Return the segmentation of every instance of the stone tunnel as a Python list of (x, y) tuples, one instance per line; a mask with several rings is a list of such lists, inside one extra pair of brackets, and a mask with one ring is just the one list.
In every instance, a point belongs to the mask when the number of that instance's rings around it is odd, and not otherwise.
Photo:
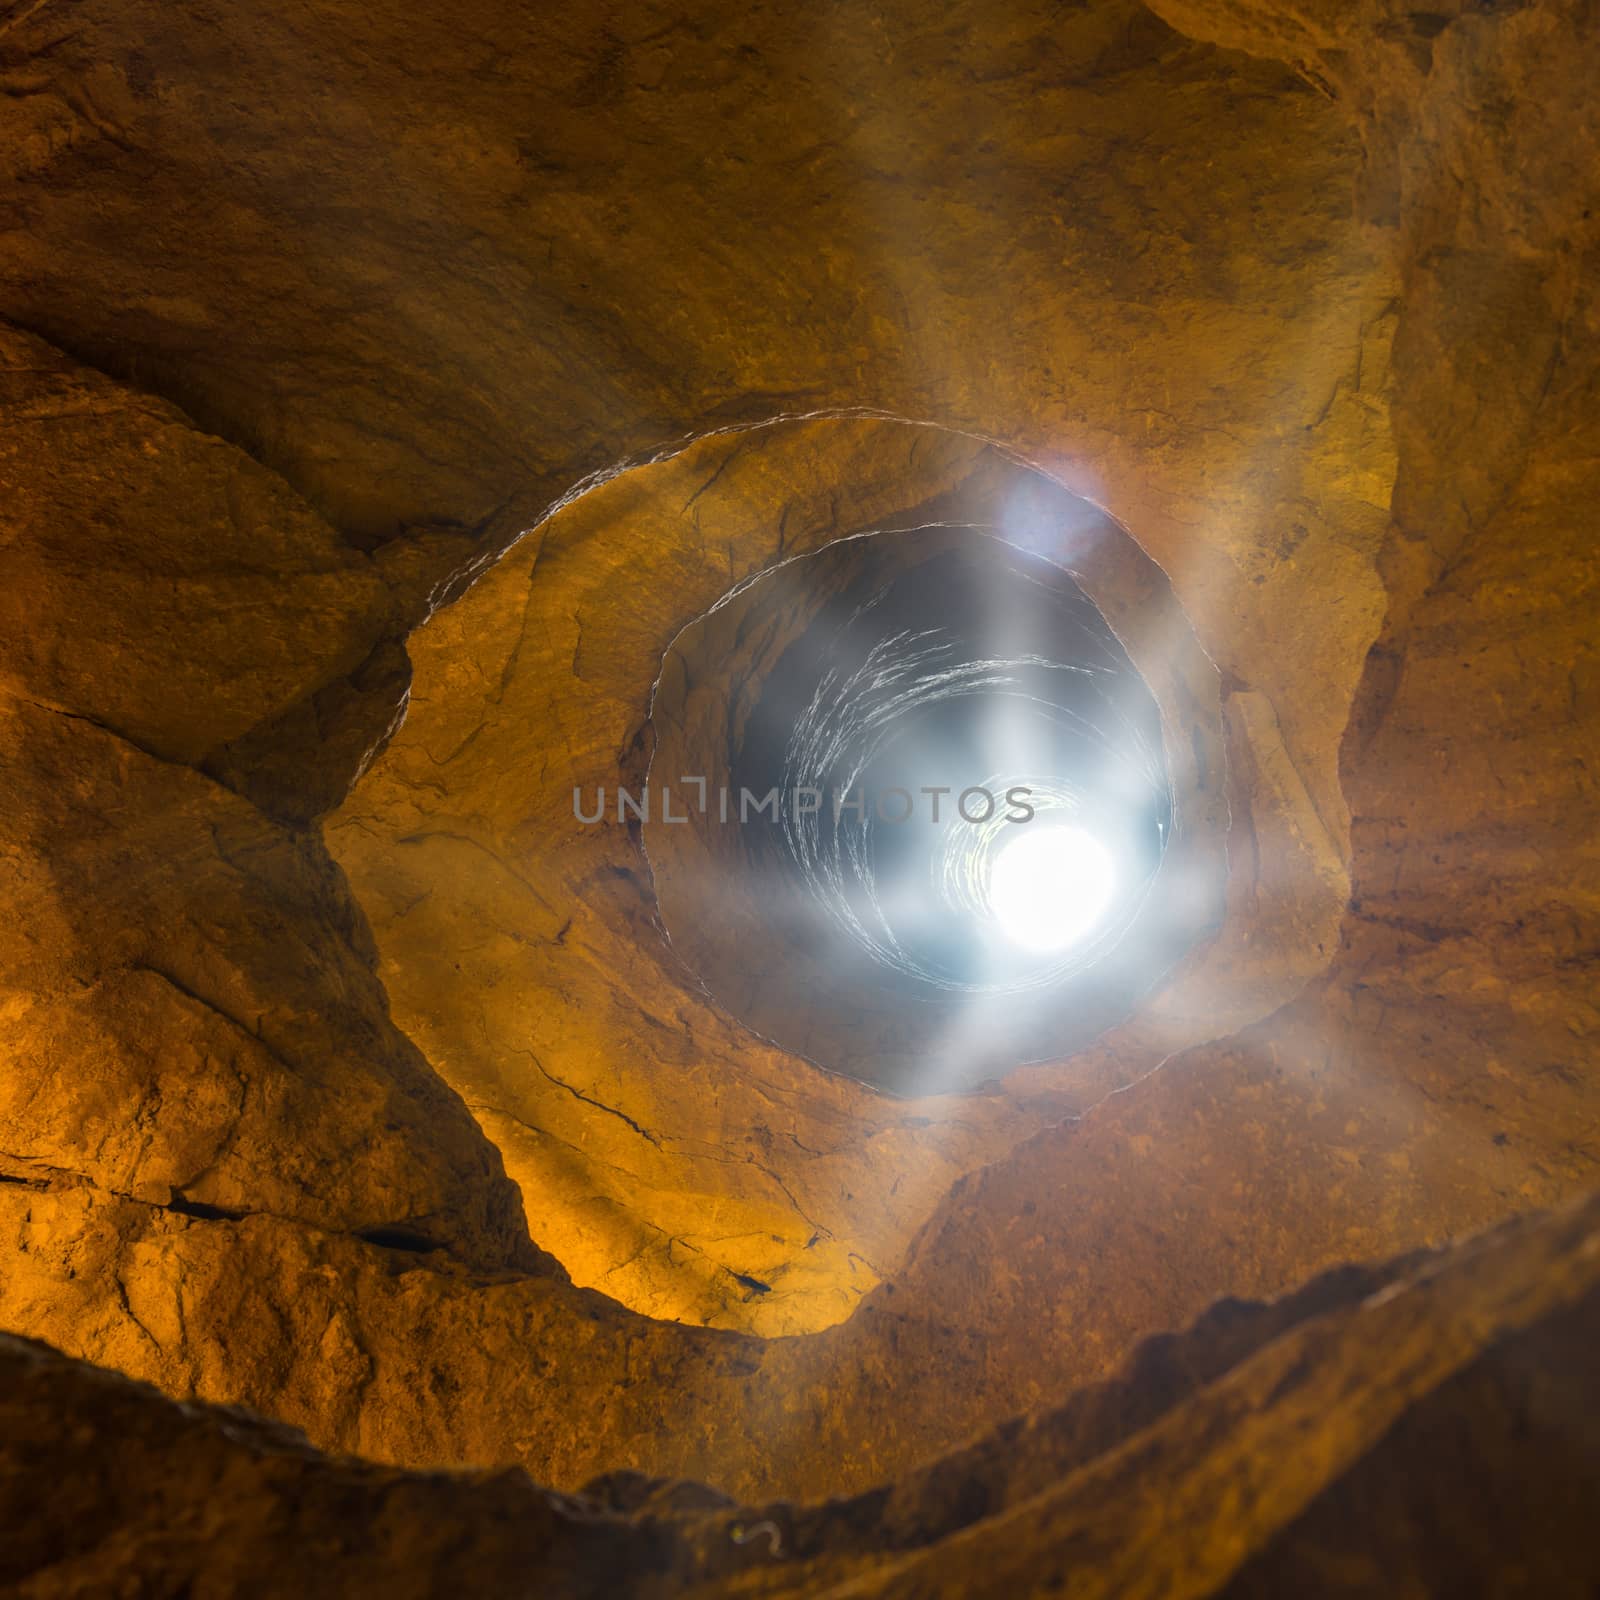
[(1600, 9), (1590, 0), (1055, 0), (709, 5), (8, 0), (0, 35), (0, 1591), (26, 1596), (1592, 1596), (1600, 1583), (1600, 308)]

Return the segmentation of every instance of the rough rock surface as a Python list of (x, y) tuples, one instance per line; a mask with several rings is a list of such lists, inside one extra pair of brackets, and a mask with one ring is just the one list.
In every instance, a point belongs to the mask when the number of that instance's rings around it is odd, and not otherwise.
[(0, 1584), (34, 1599), (120, 1591), (134, 1569), (145, 1593), (360, 1595), (948, 1595), (1068, 1592), (1086, 1596), (1424, 1593), (1586, 1595), (1600, 1575), (1591, 1522), (1600, 1500), (1594, 1342), (1600, 1331), (1600, 1208), (1594, 1204), (1514, 1224), (1431, 1259), (1336, 1274), (1277, 1304), (1222, 1306), (1185, 1333), (1146, 1343), (1117, 1378), (1033, 1419), (1013, 1421), (946, 1459), (854, 1499), (741, 1506), (695, 1483), (611, 1473), (574, 1498), (539, 1489), (522, 1472), (416, 1473), (319, 1455), (294, 1431), (234, 1409), (176, 1405), (151, 1390), (23, 1341), (0, 1337), (0, 1416), (10, 1448), (0, 1471)]
[[(1596, 24), (1591, 4), (879, 7), (865, 20), (800, 21), (789, 7), (424, 10), (304, 0), (268, 10), (108, 0), (23, 4), (0, 17), (0, 1322), (184, 1398), (248, 1402), (319, 1444), (409, 1465), (516, 1462), (570, 1491), (615, 1468), (817, 1499), (899, 1477), (1003, 1417), (1108, 1377), (1142, 1335), (1594, 1188), (1600, 697), (1593, 509), (1600, 503)], [(482, 760), (454, 743), (432, 752), (456, 771), (406, 802), (431, 727), (466, 740), (518, 643), (517, 619), (560, 579), (594, 591), (594, 628), (550, 618), (527, 635), (547, 724), (520, 732), (621, 774), (644, 756), (630, 736), (671, 630), (772, 554), (812, 444), (808, 538), (905, 509), (992, 447), (1107, 509), (1168, 577), (1216, 668), (1231, 785), (1229, 913), (1238, 979), (1264, 981), (1220, 1018), (1214, 992), (1074, 1061), (1080, 1100), (1034, 1073), (974, 1101), (943, 1130), (878, 1122), (854, 1092), (760, 1057), (727, 1031), (773, 1114), (702, 1103), (701, 1143), (685, 1161), (654, 1121), (660, 1031), (586, 973), (598, 1011), (519, 986), (541, 946), (648, 950), (650, 899), (636, 878), (568, 886), (530, 922), (475, 917), (497, 802), (460, 837), (407, 846)], [(836, 1571), (853, 1592), (902, 1592), (1074, 1551), (1073, 1581), (1172, 1588), (1170, 1567), (1241, 1593), (1413, 1569), (1421, 1587), (1462, 1590), (1449, 1550), (1557, 1594), (1537, 1537), (1481, 1551), (1495, 1518), (1461, 1483), (1455, 1501), (1426, 1498), (1457, 1459), (1517, 1462), (1522, 1530), (1570, 1526), (1563, 1497), (1592, 1479), (1527, 1374), (1571, 1366), (1555, 1231), (1507, 1366), (1428, 1319), (1431, 1289), (1351, 1318), (1320, 1353), (1280, 1341), (1164, 1435), (894, 1571)], [(528, 1012), (581, 1064), (477, 1090), (508, 1044), (474, 1055), (486, 998)], [(795, 1297), (763, 1294), (757, 1253), (683, 1259), (669, 1242), (734, 1203), (744, 1241), (765, 1230)], [(676, 1325), (565, 1281), (546, 1246), (633, 1305), (796, 1339)], [(681, 534), (738, 514), (759, 538), (743, 565)], [(908, 493), (904, 423), (937, 424), (936, 482)], [(592, 1514), (529, 1499), (527, 1517), (576, 1552)], [(1159, 1458), (1190, 1546), (1132, 1489)], [(175, 1441), (192, 1419), (96, 1379)], [(414, 1517), (374, 1533), (373, 1572), (422, 1536)], [(458, 899), (387, 893), (414, 858)], [(107, 1545), (96, 1561), (190, 1559), (161, 1541)], [(626, 527), (666, 490), (660, 553)], [(599, 720), (585, 674), (628, 687)]]
[(405, 1229), (487, 1263), (531, 1262), (519, 1208), (492, 1147), (388, 1017), (361, 917), (316, 836), (291, 830), (196, 769), (214, 750), (352, 669), (395, 602), (381, 564), (349, 549), (281, 480), (172, 410), (74, 366), (37, 339), (0, 332), (5, 499), (0, 588), (9, 623), (0, 634), (0, 790), (7, 827), (8, 915), (0, 932), (0, 1029), (8, 1064), (0, 1086), (0, 1170), (26, 1175), (62, 1170), (140, 1200), (290, 1216), (324, 1229)]
[[(1278, 726), (1238, 715), (1223, 732), (1216, 677), (1157, 571), (1120, 550), (1115, 528), (1058, 528), (1035, 479), (973, 440), (889, 422), (815, 421), (705, 441), (671, 461), (619, 477), (557, 515), (410, 641), (417, 670), (407, 722), (328, 825), (329, 843), (372, 921), (396, 1015), (505, 1151), (541, 1240), (583, 1281), (651, 1314), (776, 1333), (805, 1332), (840, 1320), (901, 1258), (910, 1236), (951, 1182), (1051, 1122), (1079, 1112), (1194, 1042), (1225, 1034), (1291, 998), (1331, 955), (1346, 885), (1335, 848), (1295, 773), (1229, 790), (1226, 777), (1283, 757)], [(890, 1099), (755, 1039), (702, 991), (691, 937), (670, 949), (657, 922), (651, 865), (617, 812), (616, 786), (643, 792), (651, 690), (677, 629), (769, 562), (862, 530), (968, 520), (1074, 564), (1161, 696), (1185, 810), (1185, 858), (1170, 865), (1205, 925), (1224, 848), (1237, 858), (1225, 926), (1124, 1027), (1063, 1063), (1020, 1071), (986, 1094)], [(574, 790), (589, 809), (602, 788), (610, 799), (603, 826), (574, 818)]]

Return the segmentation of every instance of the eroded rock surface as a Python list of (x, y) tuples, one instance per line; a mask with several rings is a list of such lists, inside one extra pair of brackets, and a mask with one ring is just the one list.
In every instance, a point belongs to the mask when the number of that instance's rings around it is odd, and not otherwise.
[[(816, 421), (705, 441), (674, 460), (620, 477), (557, 515), (410, 641), (417, 672), (407, 723), (329, 824), (328, 838), (373, 923), (397, 1016), (507, 1154), (540, 1239), (583, 1281), (651, 1314), (773, 1333), (808, 1332), (842, 1319), (898, 1260), (949, 1182), (1063, 1116), (1078, 1113), (1195, 1042), (1225, 1034), (1291, 998), (1330, 958), (1346, 887), (1336, 849), (1302, 783), (1229, 789), (1229, 776), (1284, 760), (1277, 724), (1222, 719), (1216, 675), (1159, 572), (1118, 550), (1126, 535), (1103, 521), (1078, 529), (1027, 474), (972, 439), (886, 422)], [(618, 808), (617, 787), (643, 793), (651, 744), (645, 716), (664, 653), (682, 626), (771, 562), (864, 530), (972, 522), (1079, 570), (1159, 695), (1182, 802), (1183, 845), (1167, 868), (1197, 927), (1224, 924), (1121, 1028), (1076, 1056), (1010, 1075), (1002, 1087), (973, 1095), (887, 1098), (755, 1037), (702, 989), (691, 935), (670, 947), (656, 916), (650, 864)], [(1235, 858), (1227, 908), (1215, 907), (1224, 850)]]
[[(1408, 1251), (1595, 1186), (1597, 611), (1596, 24), (1590, 4), (1158, 7), (1187, 40), (1133, 4), (891, 9), (823, 29), (770, 8), (684, 15), (311, 4), (258, 12), (85, 0), (23, 7), (0, 21), (0, 717), (3, 1324), (192, 1398), (245, 1401), (333, 1448), (415, 1466), (519, 1463), (565, 1491), (618, 1467), (718, 1483), (748, 1501), (882, 1485), (1016, 1411), (1046, 1408), (1225, 1294), (1273, 1295), (1336, 1263)], [(814, 542), (951, 487), (990, 445), (1103, 505), (1160, 566), (1212, 661), (1230, 786), (1227, 995), (1200, 981), (1071, 1063), (1071, 1085), (1031, 1072), (924, 1125), (775, 1060), (714, 1018), (670, 1043), (611, 976), (626, 947), (678, 1026), (646, 887), (622, 855), (542, 896), (526, 866), (545, 816), (497, 837), (528, 796), (528, 764), (490, 760), (497, 695), (540, 690), (518, 752), (576, 751), (612, 780), (642, 771), (640, 696), (673, 629), (783, 548), (786, 516)], [(1026, 1498), (884, 1564), (847, 1536), (772, 1581), (886, 1594), (1062, 1574), (1118, 1593), (1352, 1587), (1394, 1570), (1449, 1591), (1483, 1574), (1545, 1594), (1589, 1576), (1566, 1535), (1594, 1468), (1536, 1380), (1593, 1343), (1573, 1215), (1468, 1251), (1428, 1286), (1286, 1335), (1129, 1439)], [(485, 1585), (543, 1558), (589, 1575), (595, 1525), (639, 1559), (677, 1560), (671, 1517), (647, 1534), (508, 1480), (482, 1491), (529, 1520), (486, 1560)], [(213, 1425), (168, 1500), (264, 1529), (239, 1560), (268, 1559), (285, 1482), (334, 1482), (299, 1443), (262, 1476)], [(477, 1488), (350, 1467), (337, 1491), (375, 1509), (362, 1582), (433, 1581), (427, 1518), (381, 1519), (380, 1494), (471, 1524)], [(62, 1448), (61, 1408), (125, 1407), (97, 1436), (183, 1456), (193, 1417), (31, 1355)], [(192, 1545), (124, 1529), (42, 1584), (94, 1586), (139, 1559), (193, 1575)], [(769, 1536), (741, 1543), (701, 1505), (722, 1560), (702, 1581), (759, 1593)], [(537, 1243), (643, 1309), (771, 1333), (849, 1319), (798, 1339), (651, 1320), (569, 1282)], [(1528, 1540), (1484, 1547), (1501, 1513), (1437, 1466), (1512, 1463), (1495, 1490)], [(683, 1130), (697, 1061), (739, 1061), (738, 1087)], [(832, 425), (860, 407), (939, 425), (948, 454), (885, 444), (903, 423)], [(730, 1251), (679, 1253), (721, 1203), (735, 1208)], [(677, 532), (616, 537), (666, 484)], [(811, 477), (779, 469), (784, 438), (812, 444)], [(501, 1074), (535, 1023), (554, 1048)], [(552, 593), (582, 595), (589, 617), (529, 607)]]
[(491, 1263), (532, 1262), (517, 1201), (493, 1148), (388, 1017), (362, 918), (316, 836), (288, 828), (198, 770), (213, 752), (351, 670), (398, 602), (381, 564), (352, 550), (278, 478), (168, 407), (82, 370), (33, 338), (4, 332), (4, 512), (0, 786), (6, 820), (8, 912), (0, 938), (0, 1023), (7, 1058), (0, 1163), (12, 1175), (75, 1173), (110, 1193), (242, 1213), (268, 1212), (339, 1230), (401, 1229)]
[[(1332, 1275), (1279, 1304), (1221, 1306), (1184, 1334), (1146, 1344), (1117, 1379), (1025, 1422), (1020, 1419), (894, 1485), (843, 1501), (741, 1505), (696, 1484), (613, 1473), (574, 1498), (539, 1489), (520, 1471), (414, 1474), (316, 1454), (296, 1432), (232, 1409), (176, 1406), (151, 1390), (17, 1339), (0, 1339), (0, 1413), (11, 1448), (0, 1484), (7, 1539), (0, 1551), (0, 1583), (37, 1599), (117, 1588), (135, 1551), (149, 1592), (443, 1595), (880, 1595), (1069, 1592), (1086, 1595), (1353, 1594), (1412, 1587), (1423, 1593), (1585, 1595), (1600, 1573), (1591, 1532), (1597, 1492), (1593, 1345), (1600, 1313), (1600, 1222), (1594, 1204), (1510, 1226), (1432, 1259)], [(95, 1429), (61, 1430), (63, 1414)]]

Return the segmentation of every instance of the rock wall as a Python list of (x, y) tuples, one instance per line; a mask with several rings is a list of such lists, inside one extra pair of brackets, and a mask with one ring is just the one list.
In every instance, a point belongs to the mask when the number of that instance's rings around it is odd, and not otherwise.
[[(1595, 1186), (1597, 631), (1596, 17), (1585, 0), (1436, 8), (1138, 5), (913, 7), (804, 23), (779, 8), (526, 15), (303, 0), (271, 12), (82, 0), (0, 20), (0, 844), (10, 913), (0, 931), (0, 1324), (191, 1399), (248, 1403), (330, 1449), (408, 1465), (517, 1463), (564, 1491), (615, 1468), (709, 1480), (746, 1500), (866, 1489), (1114, 1372), (1138, 1338), (1191, 1321), (1221, 1295), (1273, 1296), (1340, 1262), (1394, 1257)], [(977, 475), (1041, 475), (1097, 504), (1156, 564), (1209, 659), (1228, 872), (1224, 929), (1125, 1030), (973, 1098), (889, 1105), (750, 1041), (672, 968), (627, 834), (557, 855), (550, 772), (641, 773), (648, 687), (675, 630), (778, 555), (933, 505)], [(1145, 1538), (1131, 1465), (1006, 1522), (872, 1578), (890, 1593), (1066, 1548), (1113, 1497), (1124, 1542), (1247, 1593), (1334, 1579), (1339, 1519), (1364, 1518), (1376, 1566), (1410, 1559), (1409, 1517), (1368, 1514), (1431, 1446), (1369, 1366), (1307, 1399), (1363, 1422), (1221, 1562)], [(1193, 1426), (1282, 1466), (1306, 1411), (1251, 1435), (1241, 1413), (1285, 1375), (1268, 1367)], [(1482, 1420), (1544, 1403), (1507, 1375), (1440, 1358), (1428, 1391)], [(15, 1357), (74, 1406), (80, 1383), (175, 1442), (193, 1419), (36, 1355)], [(596, 1515), (500, 1484), (558, 1550)], [(470, 1489), (350, 1469), (352, 1483), (467, 1497)], [(214, 1430), (193, 1472), (235, 1459)]]
[[(0, 1417), (16, 1450), (48, 1455), (61, 1477), (0, 1467), (0, 1507), (12, 1532), (0, 1552), (0, 1583), (36, 1597), (117, 1588), (133, 1552), (152, 1592), (339, 1595), (940, 1595), (1066, 1591), (1092, 1596), (1422, 1593), (1586, 1595), (1600, 1574), (1592, 1536), (1598, 1239), (1592, 1204), (1510, 1226), (1429, 1260), (1337, 1273), (1272, 1306), (1229, 1303), (1183, 1334), (1147, 1342), (1117, 1377), (1029, 1420), (1016, 1420), (889, 1488), (819, 1504), (737, 1504), (706, 1486), (613, 1472), (570, 1497), (537, 1488), (521, 1472), (411, 1473), (317, 1454), (297, 1432), (233, 1409), (186, 1406), (28, 1341), (0, 1337)], [(64, 1413), (96, 1428), (61, 1437)]]

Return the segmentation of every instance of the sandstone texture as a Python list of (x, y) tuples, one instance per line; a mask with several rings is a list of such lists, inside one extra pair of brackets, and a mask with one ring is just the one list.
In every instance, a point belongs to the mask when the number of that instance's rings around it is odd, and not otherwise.
[[(0, 1549), (0, 1583), (34, 1598), (116, 1592), (135, 1561), (146, 1593), (362, 1595), (966, 1595), (974, 1593), (1236, 1595), (1415, 1593), (1585, 1595), (1600, 1575), (1592, 1528), (1600, 1220), (1592, 1203), (1510, 1225), (1437, 1256), (1333, 1273), (1274, 1305), (1226, 1303), (1184, 1333), (1147, 1341), (1116, 1377), (1028, 1420), (1017, 1419), (890, 1487), (824, 1503), (743, 1505), (694, 1482), (612, 1472), (568, 1496), (537, 1488), (520, 1470), (414, 1473), (316, 1453), (298, 1432), (234, 1408), (174, 1404), (150, 1389), (15, 1337), (0, 1340), (1, 1410), (11, 1451), (0, 1484), (8, 1535)], [(29, 1457), (52, 1462), (51, 1478), (25, 1469)]]
[[(651, 1314), (788, 1334), (837, 1323), (900, 1259), (910, 1236), (954, 1178), (1148, 1071), (1177, 1049), (1226, 1033), (1293, 996), (1332, 951), (1344, 891), (1339, 860), (1302, 783), (1229, 794), (1225, 774), (1282, 755), (1278, 726), (1222, 718), (1216, 675), (1154, 567), (1120, 551), (1127, 537), (1111, 526), (1063, 527), (1041, 484), (972, 440), (888, 422), (815, 421), (708, 440), (669, 462), (625, 475), (561, 511), (410, 641), (416, 672), (406, 724), (327, 826), (329, 844), (371, 917), (395, 1014), (506, 1152), (541, 1240), (583, 1281)], [(697, 938), (762, 949), (759, 931), (730, 931), (724, 882), (659, 829), (650, 856), (617, 814), (616, 787), (642, 793), (659, 728), (643, 720), (686, 602), (698, 616), (754, 571), (843, 535), (950, 521), (994, 528), (1074, 563), (1161, 695), (1183, 795), (1185, 858), (1170, 865), (1199, 930), (1224, 928), (1118, 1032), (1055, 1067), (1027, 1068), (992, 1093), (893, 1100), (762, 1043), (703, 991)], [(1222, 903), (1231, 821), (1249, 816), (1261, 868), (1235, 874), (1230, 920)], [(690, 893), (697, 882), (716, 885), (705, 906), (678, 905), (678, 938), (664, 939), (655, 895)], [(670, 775), (704, 766), (668, 740), (660, 756)], [(603, 826), (575, 818), (574, 790), (590, 814), (601, 789), (610, 797)], [(614, 595), (637, 583), (619, 633)], [(766, 516), (775, 491), (786, 507), (776, 526)]]
[[(0, 1582), (19, 1593), (1090, 1594), (1590, 1593), (1599, 1468), (1594, 1433), (1600, 835), (1600, 16), (1591, 0), (1014, 4), (523, 8), (300, 0), (267, 8), (45, 0), (0, 15), (0, 1329)], [(1183, 813), (1195, 942), (1107, 1032), (961, 1091), (888, 1096), (751, 1033), (668, 935), (670, 853), (623, 824), (577, 825), (570, 791), (643, 783), (658, 749), (727, 724), (729, 691), (673, 645), (741, 582), (854, 534), (932, 526), (1045, 554), (1079, 576), (1152, 688)]]

